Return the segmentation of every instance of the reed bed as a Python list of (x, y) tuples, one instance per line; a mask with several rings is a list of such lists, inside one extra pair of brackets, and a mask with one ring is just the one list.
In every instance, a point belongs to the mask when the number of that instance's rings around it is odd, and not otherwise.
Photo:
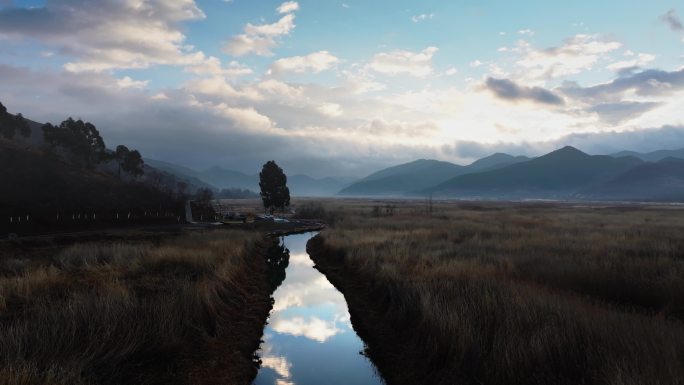
[(21, 262), (21, 256), (5, 257), (0, 267), (0, 385), (29, 384), (248, 384), (256, 373), (253, 353), (258, 346), (261, 330), (271, 306), (264, 251), (269, 246), (261, 234), (238, 231), (212, 231), (184, 235), (158, 242), (99, 242), (71, 245), (40, 263)]
[(368, 352), (390, 384), (684, 384), (684, 236), (684, 210), (668, 207), (612, 206), (578, 206), (554, 204), (436, 203), (430, 216), (420, 203), (399, 203), (390, 210), (377, 209), (380, 203), (349, 202), (342, 204), (327, 203), (326, 209), (339, 217), (334, 226), (308, 245), (318, 266), (347, 296), (354, 325), (369, 345)]

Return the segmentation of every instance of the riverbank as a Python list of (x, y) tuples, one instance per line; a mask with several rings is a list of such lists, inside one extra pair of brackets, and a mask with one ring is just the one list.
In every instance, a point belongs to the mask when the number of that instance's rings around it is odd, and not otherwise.
[(269, 265), (269, 251), (278, 241), (262, 232), (220, 229), (147, 236), (102, 239), (57, 246), (51, 244), (19, 245), (20, 255), (6, 249), (0, 263), (0, 385), (45, 383), (63, 384), (249, 384), (256, 374), (258, 361), (254, 354), (259, 346), (262, 330), (272, 305), (271, 299), (273, 267)]
[(684, 377), (684, 308), (682, 300), (684, 291), (684, 242), (679, 235), (684, 229), (681, 211), (669, 208), (577, 207), (558, 205), (472, 205), (445, 204), (435, 206), (436, 216), (421, 212), (420, 204), (397, 206), (385, 215), (356, 203), (353, 209), (337, 206), (340, 221), (309, 243), (308, 250), (320, 271), (345, 295), (355, 329), (368, 345), (367, 352), (389, 385), (418, 384), (681, 384)]

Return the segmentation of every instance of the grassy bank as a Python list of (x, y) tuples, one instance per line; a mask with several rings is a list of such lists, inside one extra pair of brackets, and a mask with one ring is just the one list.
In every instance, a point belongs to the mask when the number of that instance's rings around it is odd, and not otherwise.
[(268, 259), (268, 250), (274, 245), (260, 233), (218, 230), (188, 234), (162, 240), (129, 242), (117, 241), (77, 244), (55, 251), (36, 253), (35, 257), (3, 255), (0, 261), (0, 384), (248, 384), (257, 372), (253, 354), (258, 347), (263, 325), (271, 308)]
[(308, 245), (319, 269), (345, 294), (355, 327), (369, 345), (368, 352), (389, 384), (684, 384), (684, 234), (684, 214), (680, 209), (649, 207), (575, 207), (567, 205), (438, 204), (429, 216), (422, 205), (398, 204), (394, 206), (356, 203), (329, 204), (327, 210), (339, 217), (334, 226)]

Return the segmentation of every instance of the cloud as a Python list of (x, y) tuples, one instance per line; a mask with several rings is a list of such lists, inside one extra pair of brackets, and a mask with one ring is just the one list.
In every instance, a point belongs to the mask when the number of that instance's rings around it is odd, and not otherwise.
[(451, 67), (444, 73), (448, 76), (452, 76), (457, 74), (458, 73), (458, 69), (455, 67)]
[(222, 113), (222, 114), (233, 122), (237, 128), (244, 129), (254, 132), (257, 131), (268, 133), (277, 125), (268, 117), (258, 112), (253, 108), (234, 108), (222, 103), (215, 107)]
[[(272, 49), (276, 47), (279, 43), (279, 38), (289, 35), (293, 31), (295, 27), (294, 21), (295, 17), (294, 13), (287, 13), (276, 22), (271, 24), (254, 25), (249, 22), (244, 28), (244, 33), (232, 37), (224, 46), (224, 52), (234, 56), (244, 56), (250, 54), (254, 54), (260, 56), (273, 56)], [(285, 8), (292, 8), (291, 5)], [(282, 6), (289, 3), (284, 3)]]
[(478, 68), (485, 64), (481, 61), (479, 60), (475, 60), (471, 62), (470, 61), (469, 66), (472, 68)]
[(125, 77), (117, 80), (117, 84), (122, 88), (132, 88), (143, 89), (148, 86), (149, 81), (137, 81), (127, 76)]
[(417, 23), (428, 20), (433, 19), (435, 15), (434, 13), (431, 13), (427, 14), (421, 14), (412, 16), (411, 19), (414, 23)]
[(277, 319), (271, 321), (271, 328), (278, 333), (289, 334), (295, 336), (303, 336), (309, 339), (322, 343), (344, 331), (335, 325), (335, 322), (328, 322), (314, 316), (307, 320), (301, 317), (294, 317), (291, 319)]
[(283, 3), (277, 8), (278, 13), (283, 14), (294, 12), (298, 10), (299, 10), (300, 7), (297, 1), (288, 1)]
[(608, 58), (608, 54), (620, 48), (622, 44), (618, 42), (609, 40), (601, 40), (596, 36), (579, 34), (568, 39), (560, 46), (543, 49), (537, 49), (524, 40), (519, 41), (516, 47), (507, 49), (511, 52), (517, 53), (521, 56), (515, 63), (522, 71), (520, 76), (532, 81), (544, 81), (556, 78), (579, 74), (584, 71), (591, 70), (600, 60)]
[(652, 69), (630, 74), (629, 76), (619, 77), (609, 82), (589, 87), (581, 87), (575, 83), (567, 83), (560, 89), (565, 94), (572, 97), (586, 99), (587, 101), (620, 98), (627, 92), (632, 92), (640, 96), (663, 96), (684, 88), (684, 67), (683, 69), (672, 71), (667, 71)]
[(86, 0), (47, 1), (46, 6), (31, 8), (9, 8), (0, 10), (0, 37), (12, 39), (37, 38), (44, 43), (58, 47), (60, 51), (74, 60), (65, 64), (66, 69), (73, 72), (94, 71), (104, 71), (118, 69), (145, 68), (155, 65), (187, 65), (201, 60), (197, 53), (188, 50), (185, 46), (185, 36), (182, 31), (182, 23), (206, 18), (193, 0), (153, 0), (130, 2), (115, 0), (104, 0), (95, 2)]
[(607, 69), (620, 73), (633, 72), (655, 60), (656, 56), (655, 55), (642, 53), (638, 54), (631, 53), (630, 57), (634, 57), (632, 59), (619, 61), (611, 64), (607, 66)]
[(253, 74), (253, 70), (250, 68), (236, 61), (230, 62), (227, 67), (224, 67), (220, 60), (221, 59), (211, 56), (197, 63), (190, 65), (185, 68), (185, 72), (201, 75), (222, 76), (228, 78), (236, 78), (248, 75)]
[(433, 73), (432, 62), (433, 55), (438, 51), (438, 47), (428, 47), (420, 52), (404, 51), (394, 51), (386, 53), (380, 53), (375, 55), (370, 62), (368, 67), (376, 72), (388, 75), (394, 75), (405, 74), (417, 77), (425, 77)]
[(489, 77), (485, 83), (485, 88), (501, 99), (514, 102), (521, 101), (528, 101), (541, 104), (556, 105), (564, 105), (563, 99), (550, 91), (540, 87), (528, 87), (519, 85), (508, 79), (497, 79)]
[(587, 109), (588, 112), (594, 112), (598, 114), (602, 120), (610, 124), (619, 124), (637, 117), (662, 105), (662, 103), (652, 102), (620, 101), (622, 102), (598, 104)]
[(333, 117), (338, 117), (342, 115), (343, 113), (343, 109), (342, 111), (341, 105), (334, 103), (325, 103), (316, 108), (319, 112), (325, 115)]
[(319, 51), (303, 56), (298, 56), (279, 59), (272, 64), (270, 68), (270, 72), (275, 75), (287, 72), (292, 72), (300, 74), (309, 72), (318, 73), (327, 70), (340, 61), (339, 59), (327, 51)]
[(684, 141), (684, 126), (665, 126), (658, 128), (622, 131), (613, 131), (594, 133), (576, 133), (565, 135), (555, 139), (546, 141), (500, 142), (485, 143), (473, 141), (457, 141), (452, 144), (443, 146), (441, 150), (445, 153), (468, 159), (478, 159), (499, 152), (508, 153), (512, 155), (540, 156), (556, 149), (569, 145), (591, 154), (604, 155), (626, 150), (642, 152), (647, 152), (664, 149), (679, 149)]
[(275, 371), (278, 376), (283, 377), (287, 379), (291, 376), (291, 372), (292, 364), (284, 357), (268, 355), (264, 355), (261, 359), (261, 366), (265, 368), (269, 368)]
[(684, 30), (684, 26), (675, 9), (671, 9), (659, 18), (664, 22), (671, 30), (679, 32)]

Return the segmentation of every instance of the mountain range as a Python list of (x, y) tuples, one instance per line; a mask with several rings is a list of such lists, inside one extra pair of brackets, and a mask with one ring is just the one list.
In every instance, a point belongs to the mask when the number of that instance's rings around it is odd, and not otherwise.
[(431, 160), (420, 160), (378, 171), (340, 191), (340, 195), (353, 196), (428, 196), (465, 199), (580, 199), (603, 200), (678, 201), (684, 201), (684, 150), (663, 150), (649, 153), (623, 152), (607, 155), (590, 155), (568, 146), (536, 158), (518, 157), (499, 153), (479, 160), (467, 166)]
[(507, 154), (497, 153), (474, 162), (468, 166), (464, 166), (442, 161), (421, 159), (416, 161), (385, 169), (372, 174), (340, 191), (340, 195), (358, 196), (381, 195), (385, 196), (402, 195), (419, 192), (461, 175), (500, 168), (529, 160), (529, 158), (522, 156), (515, 157)]

